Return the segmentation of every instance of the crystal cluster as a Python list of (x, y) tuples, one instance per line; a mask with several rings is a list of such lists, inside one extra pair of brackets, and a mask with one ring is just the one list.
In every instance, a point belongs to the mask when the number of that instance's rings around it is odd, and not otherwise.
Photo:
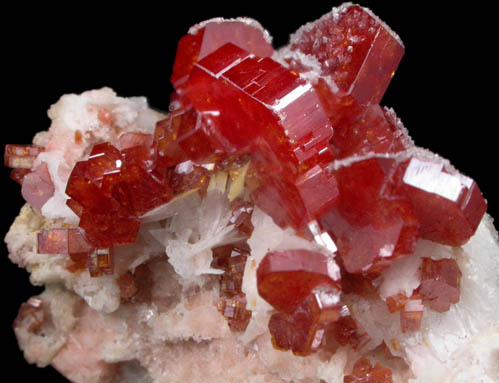
[[(66, 269), (72, 273), (89, 272), (90, 276), (116, 275), (123, 302), (134, 302), (144, 289), (138, 281), (141, 265), (132, 272), (116, 271), (120, 252), (139, 241), (143, 227), (153, 227), (153, 237), (169, 224), (168, 208), (195, 192), (202, 199), (214, 189), (227, 190), (230, 215), (228, 225), (236, 232), (230, 241), (210, 247), (212, 273), (217, 274), (219, 295), (217, 307), (233, 332), (242, 333), (251, 328), (252, 314), (242, 285), (248, 270), (254, 270), (257, 294), (272, 307), (267, 323), (274, 348), (301, 356), (311, 355), (321, 348), (349, 347), (359, 353), (372, 339), (351, 307), (356, 295), (380, 301), (379, 289), (384, 273), (397, 262), (413, 257), (420, 239), (455, 247), (462, 246), (474, 235), (487, 207), (476, 183), (453, 168), (449, 163), (414, 145), (395, 113), (379, 104), (405, 50), (398, 36), (368, 10), (356, 5), (348, 4), (295, 32), (288, 47), (275, 52), (265, 31), (248, 19), (225, 20), (215, 19), (196, 25), (180, 40), (171, 78), (175, 91), (171, 98), (171, 113), (156, 123), (152, 133), (125, 132), (112, 142), (97, 142), (72, 168), (65, 188), (66, 204), (78, 218), (78, 225), (46, 228), (38, 232), (38, 254), (67, 254)], [(462, 274), (455, 259), (413, 258), (420, 263), (417, 282), (409, 295), (400, 290), (382, 298), (390, 314), (399, 313), (401, 333), (418, 332), (426, 309), (442, 313), (459, 301)], [(6, 145), (5, 164), (14, 169), (11, 177), (21, 184), (23, 196), (38, 212), (57, 190), (48, 165), (36, 157), (46, 149), (35, 145)], [(256, 208), (266, 213), (277, 226), (319, 246), (317, 251), (302, 247), (268, 250), (258, 264), (248, 262), (252, 250), (248, 244), (254, 230), (252, 215)], [(361, 357), (343, 382), (392, 382), (392, 370)], [(35, 333), (45, 318), (39, 301), (30, 301), (22, 307), (15, 326), (26, 326)], [(105, 124), (113, 124), (113, 116), (102, 112), (98, 118)], [(155, 214), (159, 216), (156, 226), (149, 226)]]

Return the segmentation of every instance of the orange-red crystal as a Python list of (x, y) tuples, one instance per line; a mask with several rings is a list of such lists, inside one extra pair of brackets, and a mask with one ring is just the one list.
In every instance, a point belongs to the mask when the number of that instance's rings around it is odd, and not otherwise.
[(366, 358), (362, 357), (355, 362), (352, 373), (344, 377), (344, 383), (393, 383), (392, 371), (390, 369), (383, 366), (379, 363), (377, 363), (373, 366), (371, 362)]

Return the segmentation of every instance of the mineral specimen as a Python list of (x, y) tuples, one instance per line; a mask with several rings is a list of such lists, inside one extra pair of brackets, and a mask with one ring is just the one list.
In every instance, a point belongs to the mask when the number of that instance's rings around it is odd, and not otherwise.
[[(347, 3), (293, 33), (288, 46), (274, 50), (269, 34), (256, 21), (246, 18), (208, 20), (191, 28), (179, 41), (171, 79), (174, 90), (168, 115), (150, 110), (144, 99), (122, 99), (108, 88), (63, 97), (49, 112), (53, 122), (49, 131), (36, 137), (32, 145), (6, 145), (5, 160), (27, 203), (6, 237), (12, 261), (28, 269), (33, 283), (47, 286), (44, 292), (21, 306), (13, 328), (27, 360), (40, 366), (52, 365), (72, 382), (183, 382), (187, 381), (324, 382), (428, 382), (469, 376), (487, 382), (499, 377), (494, 365), (499, 341), (499, 311), (494, 301), (499, 284), (486, 273), (499, 267), (497, 236), (486, 213), (487, 205), (476, 183), (436, 155), (415, 145), (393, 110), (379, 105), (406, 49), (397, 35), (367, 8)], [(460, 362), (469, 359), (475, 367), (470, 376)]]

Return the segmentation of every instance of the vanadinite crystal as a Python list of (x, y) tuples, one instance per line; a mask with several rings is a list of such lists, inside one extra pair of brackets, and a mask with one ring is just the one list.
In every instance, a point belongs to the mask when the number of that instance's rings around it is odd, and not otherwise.
[[(152, 303), (152, 288), (161, 273), (140, 262), (117, 258), (150, 235), (163, 246), (160, 252), (178, 272), (169, 245), (187, 233), (185, 257), (194, 255), (191, 267), (205, 267), (196, 277), (207, 272), (217, 294), (216, 305), (232, 332), (245, 332), (254, 317), (258, 317), (253, 333), (267, 323), (274, 348), (301, 356), (312, 354), (325, 344), (330, 351), (343, 346), (359, 357), (376, 339), (354, 309), (359, 300), (385, 300), (389, 313), (400, 315), (400, 331), (405, 334), (420, 330), (425, 308), (444, 313), (459, 301), (462, 274), (455, 259), (432, 259), (430, 255), (414, 255), (420, 238), (450, 246), (463, 246), (474, 234), (486, 210), (486, 203), (476, 183), (456, 170), (443, 159), (415, 146), (394, 111), (379, 105), (403, 55), (404, 47), (397, 35), (367, 9), (349, 3), (295, 32), (288, 47), (275, 52), (263, 27), (249, 19), (213, 19), (196, 25), (179, 42), (171, 79), (175, 92), (171, 95), (170, 112), (144, 131), (119, 131), (112, 107), (93, 106), (99, 124), (113, 130), (109, 142), (74, 131), (74, 145), (89, 144), (68, 170), (66, 188), (60, 186), (59, 168), (49, 163), (46, 148), (33, 145), (6, 145), (5, 164), (13, 169), (10, 177), (22, 185), (22, 196), (39, 214), (54, 195), (76, 214), (57, 228), (47, 224), (37, 235), (38, 254), (67, 255), (66, 269), (73, 273), (88, 272), (92, 278), (114, 278), (122, 303)], [(204, 240), (205, 234), (182, 226), (181, 235), (169, 227), (184, 210), (168, 211), (192, 197), (207, 202), (215, 190), (227, 198), (220, 208), (227, 237)], [(259, 264), (252, 257), (257, 212), (267, 214), (285, 235), (294, 234), (309, 245), (290, 249), (285, 242), (261, 251)], [(411, 290), (394, 290), (382, 297), (380, 285), (393, 266), (408, 259), (421, 262), (417, 281)], [(391, 383), (392, 371), (361, 357), (343, 382)], [(43, 302), (35, 299), (22, 306), (15, 324), (35, 334), (46, 320)], [(259, 304), (246, 284), (245, 273), (249, 269), (260, 297), (273, 307), (267, 312), (250, 311)], [(152, 255), (146, 252), (139, 256), (147, 262)], [(153, 223), (150, 212), (162, 217)], [(147, 224), (157, 225), (148, 232)]]
[(352, 374), (344, 377), (344, 383), (393, 383), (392, 371), (378, 363), (373, 366), (371, 362), (366, 358), (359, 358), (354, 365), (353, 369)]

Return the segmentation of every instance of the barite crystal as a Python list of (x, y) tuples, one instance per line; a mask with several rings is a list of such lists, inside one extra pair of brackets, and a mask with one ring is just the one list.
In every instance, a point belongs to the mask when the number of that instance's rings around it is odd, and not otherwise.
[[(393, 110), (379, 105), (405, 50), (400, 38), (371, 11), (349, 2), (293, 33), (289, 46), (274, 51), (269, 34), (253, 19), (211, 19), (195, 26), (179, 41), (171, 81), (174, 88), (168, 115), (149, 110), (144, 100), (121, 99), (108, 89), (90, 92), (54, 105), (55, 128), (35, 139), (34, 145), (6, 145), (5, 162), (28, 204), (7, 237), (12, 260), (31, 271), (34, 283), (47, 285), (46, 292), (22, 305), (13, 327), (31, 362), (53, 365), (75, 383), (116, 382), (132, 370), (137, 382), (227, 381), (372, 382), (440, 381), (463, 359), (474, 361), (479, 335), (497, 336), (498, 313), (491, 294), (461, 294), (461, 289), (498, 289), (497, 283), (482, 275), (478, 264), (494, 264), (483, 255), (496, 253), (497, 242), (485, 213), (487, 205), (476, 183), (453, 168), (447, 161), (415, 145)], [(457, 332), (442, 346), (430, 328), (444, 323)], [(486, 308), (483, 322), (474, 313), (475, 304)], [(436, 366), (433, 372), (420, 371), (429, 362)], [(76, 354), (84, 366), (70, 360)], [(479, 367), (493, 377), (491, 368)], [(486, 359), (479, 351), (475, 360)]]

